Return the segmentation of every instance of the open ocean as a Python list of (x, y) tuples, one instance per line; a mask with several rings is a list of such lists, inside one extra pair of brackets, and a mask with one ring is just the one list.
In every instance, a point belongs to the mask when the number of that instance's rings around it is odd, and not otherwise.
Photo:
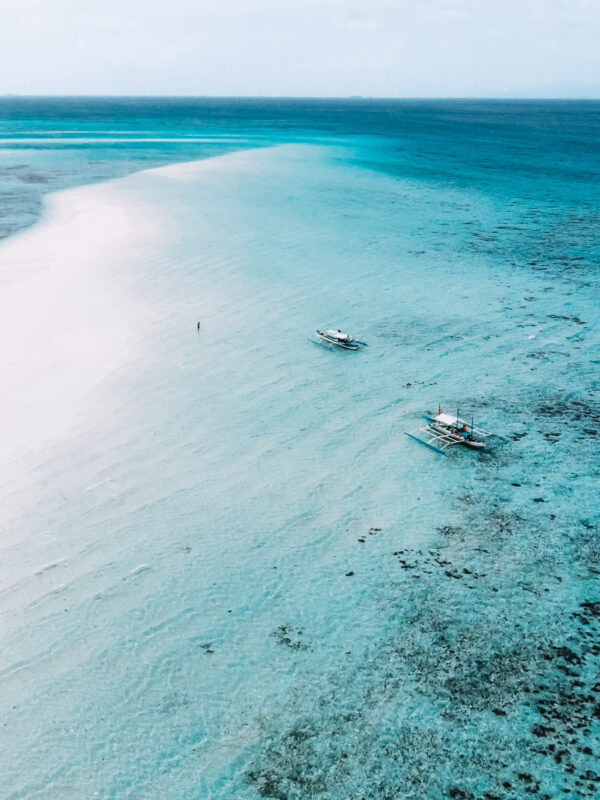
[[(592, 797), (600, 793), (600, 102), (3, 98), (0, 102), (0, 303), (3, 465), (0, 477), (0, 797), (4, 800), (453, 800)], [(403, 436), (439, 405), (500, 434), (483, 454), (452, 448), (445, 458)], [(331, 352), (308, 341), (315, 329), (345, 328), (370, 345), (358, 352)]]

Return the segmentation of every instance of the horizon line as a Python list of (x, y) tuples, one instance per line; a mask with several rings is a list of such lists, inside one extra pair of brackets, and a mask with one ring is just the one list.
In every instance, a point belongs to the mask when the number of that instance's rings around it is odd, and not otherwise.
[(54, 99), (185, 99), (262, 100), (344, 100), (367, 101), (467, 101), (522, 102), (556, 101), (567, 102), (595, 102), (600, 101), (600, 91), (597, 97), (584, 96), (580, 97), (555, 95), (521, 96), (449, 95), (437, 96), (431, 95), (415, 96), (357, 95), (272, 95), (260, 94), (254, 95), (182, 94), (112, 94), (96, 93), (92, 94), (16, 93), (5, 92), (0, 95), (0, 100), (7, 99), (37, 99), (41, 98)]

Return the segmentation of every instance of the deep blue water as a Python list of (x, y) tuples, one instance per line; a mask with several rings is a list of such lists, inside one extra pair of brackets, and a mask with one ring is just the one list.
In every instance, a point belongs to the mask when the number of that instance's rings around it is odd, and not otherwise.
[(458, 186), (481, 188), (508, 199), (552, 200), (557, 185), (575, 207), (596, 208), (600, 158), (600, 101), (493, 101), (311, 100), (192, 98), (4, 98), (0, 98), (1, 134), (5, 141), (2, 154), (2, 230), (4, 235), (37, 217), (41, 193), (121, 175), (151, 166), (205, 157), (247, 147), (292, 142), (331, 140), (349, 137), (381, 138), (384, 148), (365, 147), (366, 153), (357, 153), (357, 159), (391, 174)]
[[(595, 796), (600, 785), (600, 648), (598, 444), (599, 430), (600, 102), (3, 98), (0, 102), (1, 289), (6, 462), (0, 485), (2, 531), (0, 689), (2, 708), (0, 783), (5, 798), (208, 798), (478, 800)], [(498, 433), (486, 453), (433, 454), (402, 435), (438, 404), (461, 411)], [(308, 341), (316, 326), (345, 327), (370, 344), (360, 353), (330, 352)]]

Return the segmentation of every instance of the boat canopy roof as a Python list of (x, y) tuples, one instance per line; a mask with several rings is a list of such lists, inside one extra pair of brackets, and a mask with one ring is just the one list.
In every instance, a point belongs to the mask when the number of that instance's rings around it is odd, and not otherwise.
[(434, 419), (438, 422), (447, 425), (456, 425), (459, 420), (456, 416), (444, 413), (441, 413)]
[(327, 335), (328, 335), (335, 338), (342, 339), (346, 339), (350, 338), (349, 334), (341, 332), (342, 331), (336, 330), (331, 329), (326, 331)]
[(459, 417), (441, 412), (434, 419), (438, 424), (459, 428), (463, 426), (466, 426), (469, 432), (481, 437), (487, 437), (493, 435), (491, 432), (477, 426), (475, 426), (469, 421)]

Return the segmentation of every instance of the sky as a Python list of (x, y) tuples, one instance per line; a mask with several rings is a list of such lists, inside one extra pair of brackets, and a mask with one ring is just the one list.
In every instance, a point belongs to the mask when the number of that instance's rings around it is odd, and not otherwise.
[(301, 0), (27, 0), (0, 0), (0, 94), (57, 94), (251, 96), (498, 97), (600, 97), (600, 0)]

